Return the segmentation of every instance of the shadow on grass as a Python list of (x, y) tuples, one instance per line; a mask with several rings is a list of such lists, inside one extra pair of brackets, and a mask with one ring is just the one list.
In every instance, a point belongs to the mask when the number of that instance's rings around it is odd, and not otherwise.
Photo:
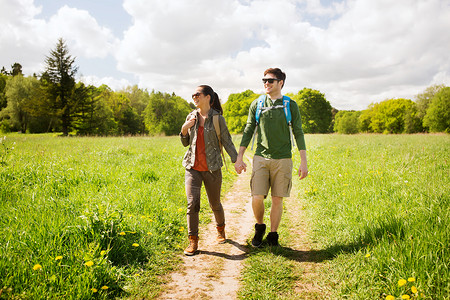
[(249, 243), (241, 244), (228, 238), (227, 243), (232, 245), (239, 249), (243, 253), (237, 254), (228, 254), (223, 252), (203, 250), (199, 250), (198, 254), (209, 255), (220, 257), (230, 260), (243, 260), (250, 256), (262, 252), (266, 252), (300, 262), (310, 262), (319, 263), (324, 261), (331, 260), (341, 253), (353, 253), (369, 246), (374, 246), (384, 239), (388, 239), (394, 242), (403, 239), (405, 235), (404, 230), (404, 220), (397, 217), (387, 216), (374, 222), (371, 226), (365, 226), (361, 231), (362, 233), (354, 238), (354, 242), (344, 243), (337, 243), (323, 249), (299, 250), (288, 247), (280, 246), (269, 246), (265, 240), (261, 248), (254, 248)]
[(314, 262), (318, 263), (332, 259), (341, 254), (348, 253), (354, 253), (368, 247), (372, 247), (383, 241), (395, 243), (405, 238), (405, 220), (395, 216), (388, 215), (374, 221), (370, 226), (366, 226), (361, 229), (361, 234), (355, 236), (352, 242), (344, 243), (336, 243), (322, 249), (304, 250), (299, 250), (288, 247), (278, 246), (269, 246), (265, 240), (262, 248), (254, 248), (247, 244), (247, 248), (250, 249), (248, 255), (250, 256), (263, 251), (267, 252), (293, 260), (301, 262)]

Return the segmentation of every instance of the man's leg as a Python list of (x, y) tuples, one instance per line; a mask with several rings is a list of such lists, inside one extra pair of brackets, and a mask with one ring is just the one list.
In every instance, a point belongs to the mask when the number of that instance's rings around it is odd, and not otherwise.
[(265, 209), (264, 204), (264, 195), (253, 195), (252, 204), (253, 211), (256, 221), (257, 224), (263, 224), (264, 222), (264, 213)]
[(277, 232), (277, 230), (281, 221), (282, 214), (283, 210), (283, 197), (278, 197), (272, 196), (272, 202), (270, 216), (271, 227), (270, 230), (272, 232)]
[(265, 233), (266, 227), (264, 223), (264, 196), (262, 195), (253, 195), (252, 204), (252, 206), (255, 218), (257, 223), (255, 225), (255, 234), (252, 240), (251, 244), (255, 247), (259, 247), (262, 245), (262, 241)]

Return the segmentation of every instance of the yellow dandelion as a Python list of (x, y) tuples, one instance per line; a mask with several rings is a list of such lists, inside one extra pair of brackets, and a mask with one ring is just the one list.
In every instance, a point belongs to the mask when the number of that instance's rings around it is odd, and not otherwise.
[(407, 281), (404, 279), (400, 279), (398, 282), (398, 286), (400, 287), (406, 284)]
[(152, 235), (152, 233), (151, 232), (147, 232), (148, 235)]
[(96, 288), (92, 288), (91, 290), (93, 293), (97, 293), (98, 290)]
[(133, 276), (138, 277), (141, 275), (138, 273), (137, 273)]
[(391, 295), (387, 295), (385, 299), (388, 300), (394, 300), (395, 298), (395, 297)]
[(400, 297), (403, 299), (410, 299), (410, 296), (406, 294), (405, 294)]
[(180, 232), (184, 231), (184, 227), (182, 225), (179, 229)]
[(163, 211), (167, 211), (167, 208), (163, 208)]
[(411, 287), (411, 292), (415, 294), (418, 292), (417, 288), (414, 286)]
[(92, 261), (88, 261), (84, 264), (89, 267), (90, 267), (94, 265), (94, 262)]
[(101, 289), (103, 290), (107, 290), (109, 287), (105, 285), (106, 286), (102, 286)]
[(369, 258), (371, 255), (372, 254), (368, 253), (364, 256), (367, 258)]
[(135, 247), (139, 247), (139, 244), (137, 243), (133, 243), (132, 246)]
[(408, 277), (408, 282), (415, 282), (415, 278), (411, 277), (409, 279)]
[(101, 254), (102, 256), (106, 254), (106, 252), (107, 251), (103, 250), (100, 252), (100, 256)]
[(179, 207), (178, 212), (182, 212), (183, 210), (184, 209), (180, 208)]
[(42, 266), (40, 264), (36, 264), (33, 266), (33, 270), (38, 271), (38, 270), (42, 270)]
[(119, 233), (119, 235), (123, 235), (121, 236), (126, 235), (126, 233), (122, 231), (122, 232)]
[(62, 256), (57, 256), (56, 255), (55, 260), (60, 260), (64, 257)]

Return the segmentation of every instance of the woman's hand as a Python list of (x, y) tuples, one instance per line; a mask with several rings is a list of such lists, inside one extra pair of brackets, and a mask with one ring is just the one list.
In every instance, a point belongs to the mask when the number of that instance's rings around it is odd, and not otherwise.
[(191, 127), (195, 125), (196, 119), (197, 118), (193, 117), (185, 122), (182, 126), (181, 132), (183, 136), (186, 136), (188, 132), (188, 131)]

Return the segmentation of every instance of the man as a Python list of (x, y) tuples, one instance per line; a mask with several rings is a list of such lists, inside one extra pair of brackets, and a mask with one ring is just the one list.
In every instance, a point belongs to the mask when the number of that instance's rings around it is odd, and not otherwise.
[[(271, 68), (264, 72), (263, 84), (266, 93), (258, 124), (256, 120), (256, 114), (258, 103), (258, 98), (250, 105), (248, 118), (241, 142), (235, 168), (238, 174), (246, 170), (246, 165), (243, 161), (244, 154), (256, 128), (257, 132), (257, 147), (253, 159), (253, 168), (251, 182), (252, 206), (254, 215), (256, 220), (254, 236), (252, 240), (252, 246), (261, 247), (266, 229), (264, 222), (264, 199), (268, 194), (269, 189), (271, 189), (272, 204), (270, 215), (270, 230), (266, 239), (269, 246), (279, 246), (277, 230), (280, 224), (283, 208), (282, 201), (284, 197), (289, 197), (292, 180), (292, 155), (291, 134), (283, 107), (283, 96), (281, 92), (285, 82), (286, 75), (278, 68)], [(298, 104), (290, 99), (289, 103), (292, 119), (292, 130), (301, 159), (298, 175), (300, 179), (306, 178), (308, 172), (306, 154), (306, 149)]]

